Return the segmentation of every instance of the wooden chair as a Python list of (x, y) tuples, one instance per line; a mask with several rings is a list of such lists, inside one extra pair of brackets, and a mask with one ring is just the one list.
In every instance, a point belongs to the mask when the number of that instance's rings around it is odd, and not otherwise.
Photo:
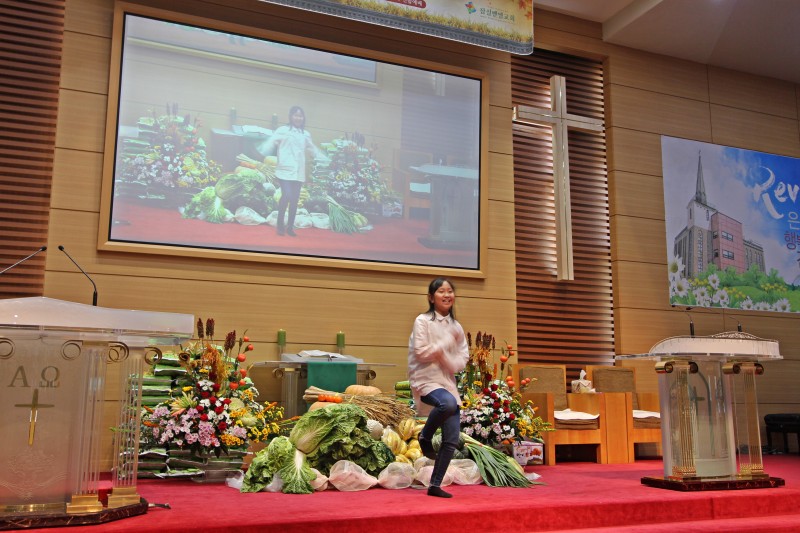
[(661, 455), (661, 428), (660, 417), (647, 413), (658, 413), (660, 408), (659, 403), (658, 392), (640, 392), (636, 391), (635, 369), (629, 367), (607, 366), (588, 366), (586, 370), (588, 379), (592, 381), (592, 386), (597, 392), (608, 393), (625, 393), (625, 409), (628, 456), (628, 462), (634, 462), (636, 455), (636, 444), (655, 443), (657, 452)]
[(432, 163), (432, 154), (424, 152), (401, 149), (394, 149), (392, 184), (395, 191), (401, 193), (403, 198), (403, 218), (407, 219), (412, 208), (430, 209), (430, 182), (425, 180), (421, 174), (410, 169), (425, 164)]
[[(545, 465), (552, 465), (556, 464), (556, 447), (564, 445), (587, 444), (596, 445), (596, 461), (602, 464), (627, 462), (627, 451), (625, 447), (624, 395), (620, 394), (609, 395), (588, 393), (572, 394), (566, 393), (566, 366), (557, 364), (521, 363), (514, 368), (517, 384), (524, 378), (533, 379), (521, 396), (522, 401), (532, 400), (538, 414), (544, 420), (553, 424), (555, 431), (544, 433), (543, 438), (545, 446)], [(570, 420), (567, 409), (573, 412), (586, 413), (598, 416), (590, 420)]]

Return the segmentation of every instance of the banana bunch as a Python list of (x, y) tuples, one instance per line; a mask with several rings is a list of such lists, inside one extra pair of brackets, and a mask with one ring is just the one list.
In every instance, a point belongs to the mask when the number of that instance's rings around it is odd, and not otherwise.
[(310, 198), (310, 194), (306, 187), (302, 187), (300, 192), (298, 202), (298, 208), (300, 208), (304, 207), (304, 202)]
[(389, 427), (385, 428), (381, 439), (392, 451), (395, 455), (395, 461), (413, 464), (414, 461), (422, 457), (422, 453), (418, 439), (419, 433), (425, 424), (418, 424), (414, 418), (408, 418), (401, 421), (396, 428)]

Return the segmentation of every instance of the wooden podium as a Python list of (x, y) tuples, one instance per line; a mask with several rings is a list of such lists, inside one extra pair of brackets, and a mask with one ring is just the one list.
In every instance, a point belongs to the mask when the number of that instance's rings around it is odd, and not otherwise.
[(784, 484), (783, 479), (770, 477), (763, 470), (755, 378), (765, 372), (760, 361), (782, 359), (777, 341), (761, 339), (743, 332), (725, 332), (707, 337), (672, 337), (659, 342), (646, 354), (618, 358), (645, 358), (656, 359), (655, 369), (658, 374), (664, 465), (664, 478), (643, 478), (642, 483), (650, 486), (686, 491), (776, 487)]
[(410, 168), (426, 177), (431, 181), (430, 236), (419, 238), (419, 242), (425, 246), (432, 248), (457, 249), (476, 249), (478, 241), (479, 181), (478, 168), (426, 164)]
[[(2, 454), (0, 458), (0, 530), (23, 524), (27, 528), (99, 523), (146, 512), (147, 504), (136, 491), (141, 403), (141, 380), (145, 364), (160, 356), (160, 346), (174, 346), (191, 337), (194, 326), (193, 315), (111, 309), (46, 298), (0, 299), (0, 405), (5, 406)], [(114, 436), (114, 464), (111, 490), (106, 504), (99, 498), (100, 442), (104, 430), (103, 411), (108, 369), (119, 377), (121, 396)]]

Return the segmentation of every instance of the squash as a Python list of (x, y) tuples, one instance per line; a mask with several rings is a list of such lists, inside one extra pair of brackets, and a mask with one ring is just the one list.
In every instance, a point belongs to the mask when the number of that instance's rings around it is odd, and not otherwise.
[(373, 386), (361, 385), (354, 384), (347, 387), (344, 394), (355, 395), (365, 395), (363, 396), (378, 395), (383, 392), (378, 388)]
[(336, 403), (332, 402), (326, 402), (319, 401), (312, 403), (309, 407), (308, 412), (312, 411), (326, 407), (330, 405), (336, 405)]

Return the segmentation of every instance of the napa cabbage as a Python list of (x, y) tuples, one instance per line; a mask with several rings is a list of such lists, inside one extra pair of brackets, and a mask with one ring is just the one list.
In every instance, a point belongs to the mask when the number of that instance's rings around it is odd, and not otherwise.
[(359, 407), (353, 404), (336, 404), (324, 409), (320, 409), (306, 413), (299, 419), (290, 433), (289, 438), (296, 448), (307, 455), (314, 453), (320, 445), (326, 442), (346, 438), (356, 426), (362, 423), (366, 426), (366, 413)]

